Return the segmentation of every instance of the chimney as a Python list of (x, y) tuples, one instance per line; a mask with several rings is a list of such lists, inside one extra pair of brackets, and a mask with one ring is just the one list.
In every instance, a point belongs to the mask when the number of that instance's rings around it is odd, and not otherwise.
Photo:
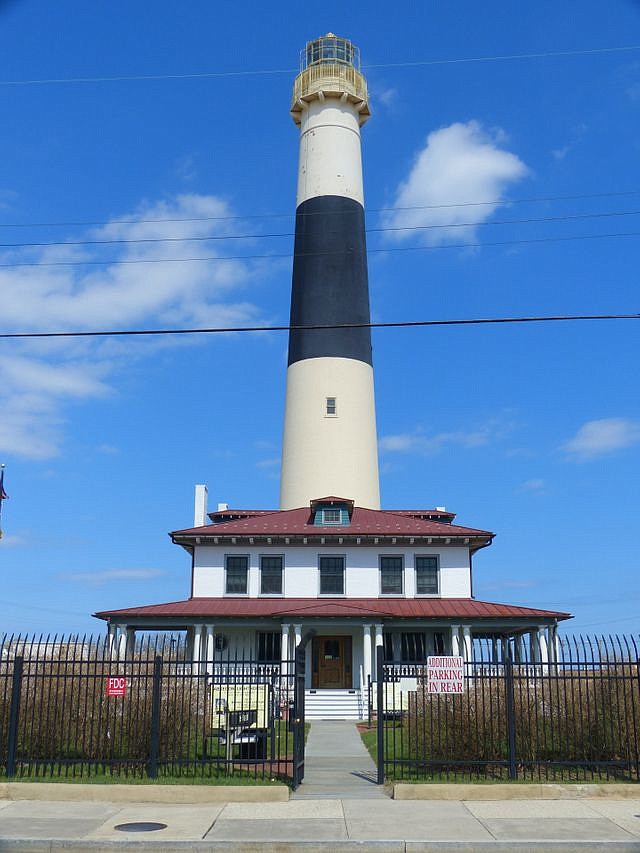
[(194, 517), (194, 527), (198, 527), (205, 526), (207, 522), (207, 500), (208, 490), (206, 485), (202, 484), (197, 484), (195, 488)]

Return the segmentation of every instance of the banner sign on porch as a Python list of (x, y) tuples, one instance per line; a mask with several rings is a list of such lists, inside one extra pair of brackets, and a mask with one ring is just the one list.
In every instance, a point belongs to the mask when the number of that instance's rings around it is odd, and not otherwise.
[(107, 696), (120, 696), (124, 697), (126, 695), (127, 681), (126, 677), (117, 676), (107, 677), (106, 692)]
[(427, 687), (428, 693), (462, 694), (464, 690), (464, 661), (462, 656), (428, 656), (427, 661)]

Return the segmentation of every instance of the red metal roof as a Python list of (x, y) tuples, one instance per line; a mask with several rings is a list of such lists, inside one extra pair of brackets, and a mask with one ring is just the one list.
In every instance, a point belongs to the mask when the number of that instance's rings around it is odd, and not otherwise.
[[(373, 510), (355, 506), (349, 526), (318, 526), (313, 524), (313, 518), (309, 506), (297, 509), (265, 513), (188, 529), (173, 531), (171, 535), (175, 537), (216, 536), (235, 536), (316, 535), (320, 532), (337, 536), (358, 535), (457, 537), (491, 538), (495, 535), (488, 531), (419, 518), (396, 511)], [(231, 510), (223, 514), (232, 514)]]
[(563, 620), (572, 617), (568, 613), (481, 601), (466, 598), (454, 599), (435, 598), (431, 599), (324, 598), (320, 599), (300, 598), (193, 598), (181, 601), (99, 612), (94, 615), (99, 618), (128, 617), (255, 618), (300, 617), (359, 617), (476, 619), (516, 618), (525, 619), (539, 618)]

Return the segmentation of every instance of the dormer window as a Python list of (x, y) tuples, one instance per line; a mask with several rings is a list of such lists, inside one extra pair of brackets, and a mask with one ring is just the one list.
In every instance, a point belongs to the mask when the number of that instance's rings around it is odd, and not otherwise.
[(322, 516), (322, 523), (325, 525), (341, 524), (341, 510), (338, 508), (326, 508), (321, 510)]

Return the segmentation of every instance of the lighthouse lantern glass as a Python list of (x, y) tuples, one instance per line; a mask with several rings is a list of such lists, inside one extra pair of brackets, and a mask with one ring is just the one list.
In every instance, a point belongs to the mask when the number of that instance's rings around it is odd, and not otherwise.
[(359, 69), (360, 63), (359, 50), (349, 40), (333, 36), (325, 36), (308, 43), (301, 55), (301, 70), (313, 65), (342, 63), (353, 66)]

